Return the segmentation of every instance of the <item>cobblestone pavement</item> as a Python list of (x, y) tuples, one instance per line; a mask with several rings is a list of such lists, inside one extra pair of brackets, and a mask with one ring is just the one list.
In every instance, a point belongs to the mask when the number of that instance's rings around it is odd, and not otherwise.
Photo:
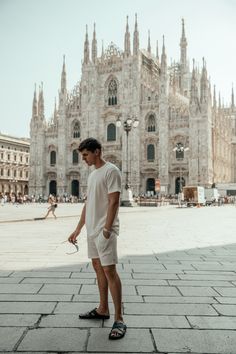
[[(95, 276), (86, 254), (86, 236), (84, 231), (79, 240), (80, 249), (78, 254), (66, 255), (72, 246), (63, 242), (76, 226), (82, 205), (59, 205), (57, 211), (58, 219), (32, 220), (45, 215), (47, 204), (24, 206), (14, 206), (6, 205), (0, 208), (0, 353), (7, 353), (137, 353), (167, 353), (236, 354), (236, 208), (232, 206), (198, 208), (150, 207), (120, 208), (121, 230), (119, 241), (120, 262), (118, 268), (123, 284), (123, 309), (128, 328), (125, 338), (119, 341), (109, 341), (108, 336), (113, 319), (106, 321), (88, 321), (77, 318), (79, 313), (93, 308), (97, 305), (98, 295)], [(14, 223), (13, 220), (30, 220)], [(109, 310), (114, 313), (112, 302)]]

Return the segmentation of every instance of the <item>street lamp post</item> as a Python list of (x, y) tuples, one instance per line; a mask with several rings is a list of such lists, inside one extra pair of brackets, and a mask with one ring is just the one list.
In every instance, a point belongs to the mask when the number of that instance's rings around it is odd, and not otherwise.
[[(180, 156), (176, 158), (182, 162), (184, 158), (184, 152), (189, 150), (189, 149), (187, 146), (186, 149), (182, 143), (177, 143), (174, 149), (172, 150), (176, 152), (180, 155)], [(179, 171), (179, 193), (182, 193), (182, 167), (180, 164)]]
[[(121, 199), (121, 205), (126, 206), (133, 206), (133, 200), (132, 191), (130, 186), (129, 173), (129, 139), (128, 141), (130, 130), (131, 132), (132, 128), (136, 128), (139, 124), (139, 120), (135, 117), (131, 118), (129, 115), (126, 120), (123, 123), (123, 128), (126, 133), (126, 161), (125, 182), (125, 186), (123, 189)], [(120, 127), (122, 126), (122, 122), (121, 121), (120, 116), (119, 116), (116, 122), (116, 127)]]

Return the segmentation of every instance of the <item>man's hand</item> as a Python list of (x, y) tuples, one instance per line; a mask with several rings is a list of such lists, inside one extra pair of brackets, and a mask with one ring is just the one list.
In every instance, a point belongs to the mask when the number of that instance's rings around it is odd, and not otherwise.
[(69, 242), (74, 244), (75, 242), (76, 244), (76, 240), (79, 234), (79, 233), (76, 232), (76, 230), (69, 236), (68, 241)]
[(107, 239), (109, 239), (111, 234), (111, 232), (104, 228), (103, 231), (103, 236)]

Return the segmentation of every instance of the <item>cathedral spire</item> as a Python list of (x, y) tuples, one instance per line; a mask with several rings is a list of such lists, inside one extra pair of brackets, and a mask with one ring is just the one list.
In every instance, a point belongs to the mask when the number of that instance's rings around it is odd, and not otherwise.
[(198, 92), (197, 81), (195, 67), (195, 61), (193, 58), (193, 65), (191, 81), (191, 88), (190, 99), (190, 103), (197, 103), (198, 101)]
[(221, 109), (221, 95), (219, 91), (218, 105), (218, 108)]
[(93, 63), (95, 63), (97, 59), (97, 47), (96, 32), (96, 24), (94, 23), (93, 39), (92, 42), (92, 59)]
[(149, 54), (151, 54), (151, 50), (150, 37), (150, 29), (148, 32), (148, 45), (147, 50)]
[(165, 71), (166, 73), (167, 67), (167, 59), (165, 51), (165, 39), (163, 34), (163, 43), (162, 48), (161, 63), (161, 68), (163, 72)]
[(57, 119), (57, 112), (58, 114), (57, 110), (57, 106), (56, 97), (55, 98), (54, 108), (54, 112), (53, 117), (55, 123)]
[(125, 34), (124, 45), (124, 53), (125, 57), (129, 57), (131, 53), (130, 50), (130, 35), (128, 21), (128, 15), (127, 17), (126, 30)]
[(39, 87), (39, 91), (38, 106), (38, 116), (42, 119), (44, 119), (44, 103), (43, 88), (43, 82), (41, 82), (41, 86)]
[(36, 85), (35, 83), (34, 95), (33, 99), (32, 112), (32, 118), (36, 117), (38, 114), (38, 105), (37, 98), (36, 89)]
[(203, 103), (207, 102), (208, 96), (208, 81), (207, 76), (206, 63), (204, 57), (203, 59), (203, 64), (201, 78), (201, 87), (200, 102)]
[(216, 110), (217, 103), (216, 100), (216, 87), (214, 84), (213, 95), (213, 106)]
[(89, 62), (89, 47), (88, 32), (88, 27), (86, 24), (86, 32), (84, 46), (84, 64), (88, 64)]
[(61, 76), (61, 93), (64, 93), (62, 94), (66, 93), (66, 75), (65, 60), (65, 55), (63, 55), (63, 64)]
[(102, 39), (102, 46), (101, 57), (103, 60), (104, 56), (104, 42)]
[(180, 42), (180, 62), (182, 71), (185, 71), (187, 64), (187, 40), (185, 34), (185, 28), (184, 19), (182, 19), (182, 34)]
[(158, 39), (156, 42), (156, 58), (159, 63), (159, 54), (158, 43)]
[(133, 36), (133, 55), (138, 55), (139, 47), (139, 34), (138, 29), (137, 18), (137, 14), (135, 14), (135, 28)]
[(234, 88), (232, 83), (232, 85), (231, 100), (231, 108), (234, 109), (235, 108), (234, 95)]

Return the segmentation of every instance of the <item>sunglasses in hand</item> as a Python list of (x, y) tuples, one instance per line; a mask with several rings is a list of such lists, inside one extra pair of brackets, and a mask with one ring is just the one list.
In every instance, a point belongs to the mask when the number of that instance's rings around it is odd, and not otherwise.
[(70, 242), (67, 240), (65, 241), (63, 241), (62, 244), (68, 242), (74, 246), (75, 248), (75, 250), (70, 252), (66, 252), (67, 255), (69, 255), (77, 253), (79, 251), (79, 247), (77, 243), (77, 240), (73, 241), (75, 242)]

